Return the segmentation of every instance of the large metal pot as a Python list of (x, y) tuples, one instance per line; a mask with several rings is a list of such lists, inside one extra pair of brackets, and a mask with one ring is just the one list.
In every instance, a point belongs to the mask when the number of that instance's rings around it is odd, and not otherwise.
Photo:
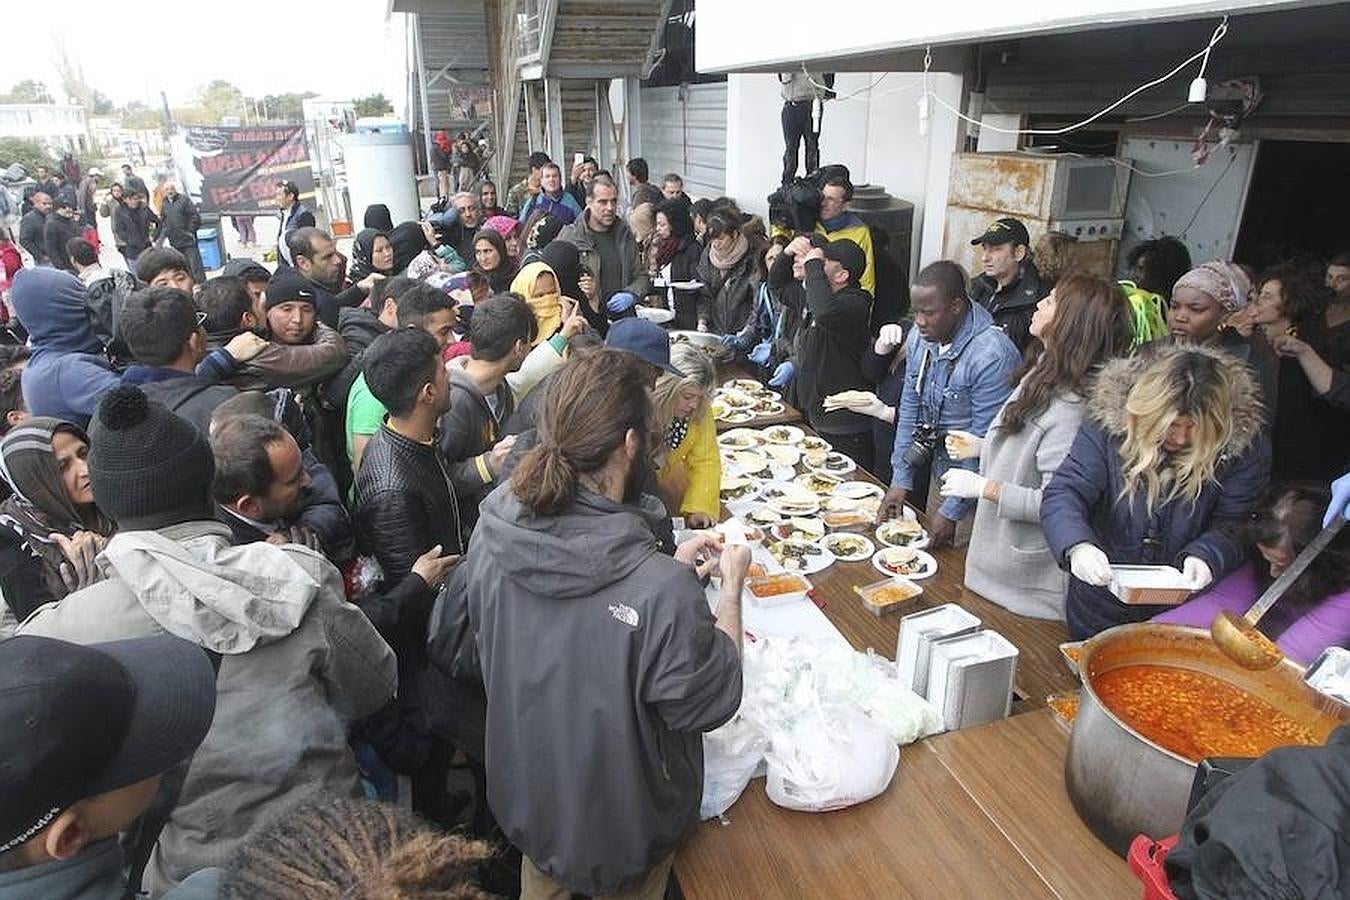
[(1141, 832), (1157, 839), (1177, 832), (1182, 824), (1196, 765), (1136, 733), (1100, 702), (1093, 684), (1103, 673), (1128, 665), (1165, 665), (1196, 671), (1218, 678), (1256, 696), (1309, 729), (1322, 742), (1344, 716), (1345, 709), (1329, 708), (1324, 698), (1303, 684), (1303, 668), (1286, 659), (1273, 669), (1252, 672), (1238, 667), (1214, 645), (1207, 630), (1171, 625), (1148, 623), (1118, 626), (1097, 635), (1085, 643), (1078, 663), (1082, 682), (1079, 707), (1072, 730), (1065, 769), (1067, 791), (1080, 817), (1105, 844), (1124, 857), (1131, 839)]

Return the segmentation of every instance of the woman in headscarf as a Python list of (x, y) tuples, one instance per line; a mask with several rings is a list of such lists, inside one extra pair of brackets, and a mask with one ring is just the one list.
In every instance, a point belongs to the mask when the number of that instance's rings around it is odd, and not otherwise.
[(600, 300), (597, 283), (582, 267), (579, 252), (574, 244), (562, 240), (549, 243), (538, 255), (538, 260), (547, 264), (556, 275), (561, 296), (576, 302), (579, 310), (585, 318), (589, 326), (603, 338), (607, 334), (609, 323), (607, 312)]
[(555, 239), (563, 227), (563, 223), (554, 215), (544, 212), (537, 212), (527, 219), (522, 229), (524, 249), (521, 259), (522, 264), (539, 259), (538, 254)]
[(404, 222), (393, 228), (388, 235), (394, 252), (393, 274), (402, 274), (416, 257), (423, 252), (428, 250), (430, 246), (423, 223), (415, 221)]
[(384, 204), (372, 204), (367, 206), (363, 218), (363, 227), (375, 229), (382, 232), (389, 232), (393, 230), (392, 218), (388, 206)]
[(562, 297), (557, 276), (552, 268), (542, 261), (536, 261), (524, 265), (509, 286), (510, 291), (524, 298), (536, 317), (537, 329), (531, 346), (535, 346), (549, 338), (559, 330), (563, 320)]
[(521, 236), (521, 224), (513, 217), (501, 215), (495, 215), (485, 220), (483, 227), (492, 229), (498, 232), (505, 242), (510, 261), (514, 265), (519, 263), (523, 246)]
[(486, 276), (493, 293), (501, 293), (510, 289), (516, 270), (501, 233), (491, 227), (484, 227), (475, 234), (473, 247), (475, 259), (473, 268)]
[(359, 232), (353, 242), (352, 259), (349, 278), (353, 284), (376, 272), (387, 277), (394, 275), (395, 252), (389, 234), (374, 228), (366, 228)]
[(0, 505), (0, 589), (15, 618), (21, 621), (36, 608), (96, 581), (100, 575), (93, 561), (115, 529), (114, 523), (96, 507), (87, 470), (88, 436), (75, 424), (48, 417), (33, 417), (13, 428), (0, 443), (0, 471), (15, 493)]
[(1175, 282), (1169, 304), (1168, 323), (1172, 339), (1176, 342), (1213, 347), (1224, 350), (1246, 363), (1259, 385), (1263, 402), (1273, 404), (1276, 394), (1276, 372), (1278, 361), (1263, 335), (1254, 333), (1246, 311), (1252, 299), (1252, 281), (1238, 264), (1221, 260), (1214, 260), (1192, 269)]

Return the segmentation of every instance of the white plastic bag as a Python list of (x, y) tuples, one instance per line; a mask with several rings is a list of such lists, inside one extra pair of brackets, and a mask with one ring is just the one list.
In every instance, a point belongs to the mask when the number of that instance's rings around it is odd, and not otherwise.
[(885, 729), (855, 708), (837, 707), (820, 718), (829, 721), (830, 729), (809, 734), (793, 733), (789, 753), (778, 752), (782, 742), (777, 735), (768, 756), (766, 791), (771, 801), (786, 808), (818, 812), (840, 809), (867, 801), (883, 792), (889, 784), (898, 765), (899, 748)]
[(704, 780), (700, 814), (701, 819), (718, 818), (734, 804), (754, 776), (763, 760), (767, 739), (761, 731), (747, 720), (738, 715), (721, 727), (704, 735)]

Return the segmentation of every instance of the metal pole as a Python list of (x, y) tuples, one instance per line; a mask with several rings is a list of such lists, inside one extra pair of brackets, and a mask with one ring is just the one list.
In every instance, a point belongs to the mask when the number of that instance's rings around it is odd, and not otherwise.
[(434, 174), (432, 163), (432, 136), (430, 115), (428, 106), (427, 89), (425, 75), (422, 39), (420, 27), (420, 14), (413, 14), (414, 39), (418, 82), (427, 165), (429, 174)]

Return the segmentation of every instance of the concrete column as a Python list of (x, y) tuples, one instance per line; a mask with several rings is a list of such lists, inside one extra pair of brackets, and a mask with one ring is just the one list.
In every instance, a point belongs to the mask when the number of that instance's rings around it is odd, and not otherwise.
[(624, 121), (623, 120), (625, 161), (642, 155), (641, 138), (641, 117), (640, 80), (636, 77), (630, 76), (623, 79)]

